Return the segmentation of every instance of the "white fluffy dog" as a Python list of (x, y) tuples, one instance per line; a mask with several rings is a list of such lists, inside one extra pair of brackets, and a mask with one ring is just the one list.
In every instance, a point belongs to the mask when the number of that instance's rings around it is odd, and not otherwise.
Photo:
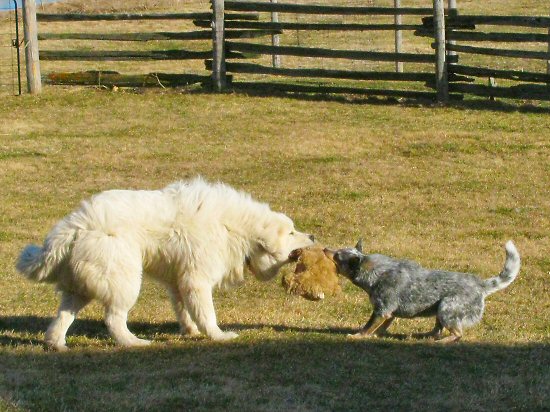
[(211, 292), (215, 286), (235, 284), (243, 280), (245, 265), (260, 280), (272, 279), (287, 261), (291, 250), (312, 245), (314, 236), (295, 231), (292, 220), (283, 214), (272, 211), (267, 205), (255, 201), (248, 195), (221, 183), (210, 184), (199, 178), (187, 182), (178, 182), (156, 191), (113, 190), (100, 193), (83, 202), (79, 208), (59, 222), (46, 237), (43, 247), (29, 245), (23, 250), (17, 263), (17, 269), (30, 279), (54, 283), (63, 294), (58, 314), (46, 331), (46, 343), (55, 349), (64, 350), (66, 332), (80, 310), (93, 299), (99, 300), (105, 307), (105, 323), (117, 343), (126, 346), (146, 345), (151, 342), (136, 338), (127, 328), (127, 315), (137, 300), (143, 274), (150, 275), (166, 286), (183, 333), (189, 335), (203, 333), (215, 340), (226, 340), (238, 336), (232, 332), (224, 332), (218, 327)]

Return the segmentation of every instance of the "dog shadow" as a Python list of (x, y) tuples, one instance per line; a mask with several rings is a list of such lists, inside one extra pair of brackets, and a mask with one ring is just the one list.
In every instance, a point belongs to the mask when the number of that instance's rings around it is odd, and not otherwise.
[[(24, 338), (11, 335), (34, 335), (45, 332), (53, 318), (49, 317), (27, 316), (6, 316), (0, 318), (0, 346), (13, 346), (21, 344), (33, 344), (40, 345), (44, 341), (31, 338)], [(69, 330), (68, 336), (80, 336), (91, 339), (109, 340), (110, 336), (103, 321), (94, 319), (78, 318), (71, 326)], [(179, 327), (176, 322), (169, 322), (158, 324), (142, 322), (128, 322), (128, 328), (139, 335), (151, 336), (157, 334), (179, 334)]]
[[(42, 341), (35, 338), (25, 338), (20, 336), (44, 333), (52, 320), (50, 317), (26, 316), (7, 316), (0, 318), (0, 346), (14, 346), (24, 344), (42, 345)], [(247, 324), (243, 323), (228, 323), (219, 325), (224, 330), (229, 330), (237, 332), (244, 332), (248, 330), (270, 330), (281, 333), (289, 332), (294, 333), (311, 333), (333, 335), (347, 335), (356, 333), (358, 329), (334, 327), (306, 327), (264, 323)], [(69, 331), (69, 335), (84, 337), (90, 339), (110, 340), (110, 336), (105, 325), (102, 320), (84, 319), (75, 320)], [(144, 322), (128, 322), (128, 326), (131, 331), (141, 336), (148, 337), (165, 334), (174, 335), (179, 335), (179, 325), (175, 322), (150, 323)], [(401, 341), (408, 339), (422, 340), (426, 339), (425, 334), (415, 334), (411, 335), (394, 333), (385, 333), (382, 338)]]

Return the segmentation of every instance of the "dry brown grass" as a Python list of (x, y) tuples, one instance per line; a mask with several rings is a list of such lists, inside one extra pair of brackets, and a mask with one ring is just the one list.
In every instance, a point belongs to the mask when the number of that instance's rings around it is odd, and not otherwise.
[[(47, 87), (41, 97), (3, 98), (0, 103), (0, 266), (0, 410), (356, 410), (363, 409), (544, 410), (550, 401), (549, 348), (550, 151), (547, 134), (550, 118), (547, 109), (496, 104), (462, 105), (445, 108), (401, 104), (368, 104), (355, 100), (216, 95), (184, 91), (149, 92)], [(278, 282), (260, 283), (250, 279), (238, 289), (217, 292), (215, 300), (221, 326), (241, 332), (239, 340), (225, 344), (179, 338), (167, 296), (158, 286), (146, 280), (139, 302), (130, 315), (130, 329), (157, 342), (145, 350), (115, 349), (102, 323), (102, 310), (97, 304), (86, 308), (70, 333), (68, 355), (43, 352), (43, 333), (58, 301), (50, 286), (27, 283), (13, 269), (18, 252), (28, 242), (40, 243), (53, 224), (92, 193), (111, 188), (154, 188), (198, 174), (234, 185), (293, 217), (299, 228), (315, 233), (324, 244), (335, 246), (351, 245), (362, 235), (366, 249), (415, 259), (427, 266), (470, 271), (488, 278), (499, 271), (504, 260), (503, 243), (513, 238), (523, 258), (522, 272), (511, 287), (488, 298), (485, 318), (457, 346), (445, 347), (412, 339), (410, 334), (431, 328), (431, 320), (402, 320), (391, 330), (407, 339), (389, 338), (360, 343), (349, 342), (344, 335), (366, 321), (370, 308), (365, 294), (345, 282), (343, 295), (315, 303), (285, 295)], [(542, 3), (532, 1), (533, 10), (542, 10)], [(467, 7), (482, 7), (472, 1)]]

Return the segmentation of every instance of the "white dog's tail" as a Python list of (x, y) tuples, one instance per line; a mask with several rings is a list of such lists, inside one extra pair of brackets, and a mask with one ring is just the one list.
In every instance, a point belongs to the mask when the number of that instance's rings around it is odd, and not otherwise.
[(489, 295), (495, 292), (505, 288), (512, 283), (518, 274), (520, 269), (520, 256), (513, 242), (510, 240), (505, 244), (506, 254), (506, 258), (504, 266), (499, 276), (493, 277), (484, 281), (485, 295)]
[(65, 259), (68, 255), (76, 235), (76, 230), (68, 226), (67, 222), (63, 221), (54, 228), (47, 237), (43, 247), (32, 245), (27, 245), (22, 251), (16, 264), (16, 269), (25, 276), (30, 279), (38, 282), (43, 281), (54, 282), (57, 277), (57, 268)]

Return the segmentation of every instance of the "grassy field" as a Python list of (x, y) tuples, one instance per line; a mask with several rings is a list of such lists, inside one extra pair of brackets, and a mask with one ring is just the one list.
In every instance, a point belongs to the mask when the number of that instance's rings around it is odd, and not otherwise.
[[(480, 102), (468, 102), (445, 108), (413, 103), (368, 102), (349, 98), (265, 97), (236, 94), (215, 95), (196, 90), (158, 91), (47, 87), (41, 96), (3, 97), (0, 101), (0, 406), (1, 411), (238, 410), (242, 411), (429, 410), (516, 410), (541, 411), (550, 409), (550, 266), (550, 111), (544, 106)], [(115, 347), (102, 321), (102, 308), (95, 303), (85, 308), (69, 332), (67, 353), (46, 352), (42, 344), (45, 329), (57, 309), (58, 297), (49, 285), (29, 283), (14, 271), (14, 263), (23, 245), (41, 242), (53, 224), (93, 193), (110, 188), (155, 188), (200, 174), (213, 181), (222, 180), (290, 215), (300, 229), (314, 233), (321, 243), (335, 247), (353, 244), (362, 236), (366, 250), (414, 259), (426, 266), (469, 271), (489, 278), (503, 267), (505, 241), (513, 238), (522, 256), (522, 269), (517, 280), (507, 289), (489, 297), (483, 322), (467, 331), (461, 343), (447, 346), (413, 338), (414, 333), (432, 329), (431, 319), (400, 320), (390, 330), (393, 336), (360, 342), (351, 341), (345, 336), (365, 323), (371, 309), (366, 294), (342, 279), (343, 293), (319, 303), (285, 295), (279, 279), (263, 284), (250, 277), (242, 287), (216, 292), (215, 303), (221, 329), (237, 331), (241, 336), (228, 344), (180, 337), (167, 294), (156, 284), (146, 280), (139, 300), (130, 314), (129, 328), (140, 337), (155, 340), (151, 347), (130, 350)], [(510, 13), (529, 14), (516, 4)], [(523, 2), (541, 11), (542, 2)], [(141, 9), (150, 10), (155, 4), (142, 2)]]

